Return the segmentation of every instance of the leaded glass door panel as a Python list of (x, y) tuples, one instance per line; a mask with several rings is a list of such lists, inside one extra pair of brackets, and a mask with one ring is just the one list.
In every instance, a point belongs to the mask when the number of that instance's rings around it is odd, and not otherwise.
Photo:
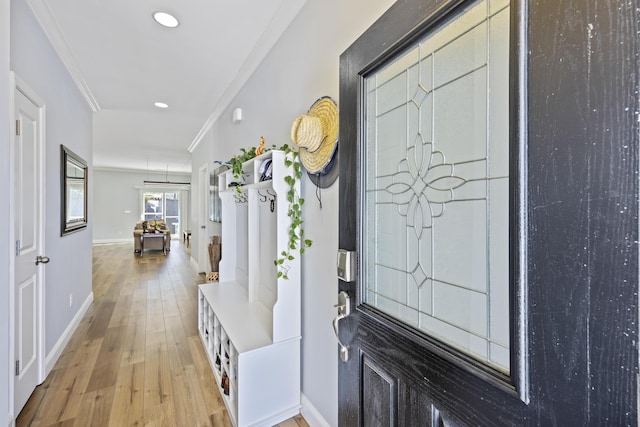
[(366, 259), (364, 275), (365, 302), (428, 334), (438, 338), (487, 363), (509, 372), (508, 236), (509, 166), (509, 97), (509, 1), (486, 0), (475, 3), (433, 33), (428, 34), (405, 53), (365, 79), (366, 101), (366, 155), (364, 163), (365, 200), (363, 209), (364, 235), (370, 236), (362, 250)]

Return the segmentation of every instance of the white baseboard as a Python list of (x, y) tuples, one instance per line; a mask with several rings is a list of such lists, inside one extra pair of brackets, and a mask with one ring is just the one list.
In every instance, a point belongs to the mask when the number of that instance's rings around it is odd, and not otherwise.
[(45, 357), (45, 378), (46, 378), (59, 358), (62, 352), (66, 346), (77, 327), (89, 308), (93, 300), (93, 292), (91, 292), (81, 306), (78, 311), (57, 342), (50, 353)]
[(253, 424), (249, 424), (250, 427), (273, 426), (295, 416), (300, 413), (300, 405), (295, 405), (291, 407), (272, 416), (261, 420)]
[(199, 273), (200, 273), (199, 269), (199, 265), (198, 264), (194, 259), (193, 257), (190, 257), (190, 264), (194, 271), (194, 272)]
[(332, 427), (323, 417), (320, 413), (315, 407), (306, 397), (302, 392), (301, 395), (301, 402), (302, 406), (300, 412), (309, 425), (311, 427)]
[(91, 244), (112, 244), (127, 243), (131, 243), (133, 246), (133, 237), (129, 237), (131, 238), (121, 239), (94, 239)]

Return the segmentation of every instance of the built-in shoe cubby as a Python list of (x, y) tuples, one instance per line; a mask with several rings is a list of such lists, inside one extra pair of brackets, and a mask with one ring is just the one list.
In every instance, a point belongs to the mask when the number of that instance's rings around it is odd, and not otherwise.
[[(285, 166), (285, 153), (276, 150), (268, 152), (243, 164), (244, 177), (240, 186), (234, 185), (239, 181), (230, 170), (219, 177), (220, 195), (222, 202), (222, 257), (220, 263), (220, 282), (200, 285), (198, 293), (198, 325), (201, 338), (229, 414), (235, 426), (255, 426), (272, 425), (298, 414), (300, 410), (300, 366), (301, 314), (300, 263), (299, 256), (286, 264), (288, 279), (278, 278), (274, 262), (288, 244), (289, 225), (286, 176), (293, 175), (292, 168)], [(271, 173), (265, 175), (266, 161), (271, 163)]]

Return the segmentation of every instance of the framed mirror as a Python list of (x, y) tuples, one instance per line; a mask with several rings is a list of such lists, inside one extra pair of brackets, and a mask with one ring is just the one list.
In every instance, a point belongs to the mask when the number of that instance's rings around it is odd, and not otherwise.
[(61, 145), (61, 235), (65, 235), (82, 229), (87, 227), (88, 219), (87, 203), (88, 193), (88, 174), (87, 163), (80, 157), (72, 151), (63, 145)]
[(229, 165), (223, 164), (218, 167), (210, 172), (209, 201), (209, 221), (221, 223), (221, 206), (222, 202), (219, 193), (219, 175), (225, 171), (229, 169)]

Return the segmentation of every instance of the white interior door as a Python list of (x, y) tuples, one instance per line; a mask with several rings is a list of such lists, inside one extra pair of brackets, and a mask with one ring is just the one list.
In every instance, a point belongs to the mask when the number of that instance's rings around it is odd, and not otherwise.
[(42, 332), (42, 301), (41, 296), (44, 279), (44, 270), (42, 264), (49, 260), (36, 262), (43, 253), (43, 232), (44, 226), (43, 206), (44, 202), (43, 195), (43, 109), (27, 96), (21, 87), (16, 87), (14, 95), (14, 110), (16, 122), (14, 145), (14, 198), (13, 209), (15, 245), (14, 314), (14, 344), (15, 366), (14, 393), (14, 414), (18, 414), (35, 388), (43, 379)]

